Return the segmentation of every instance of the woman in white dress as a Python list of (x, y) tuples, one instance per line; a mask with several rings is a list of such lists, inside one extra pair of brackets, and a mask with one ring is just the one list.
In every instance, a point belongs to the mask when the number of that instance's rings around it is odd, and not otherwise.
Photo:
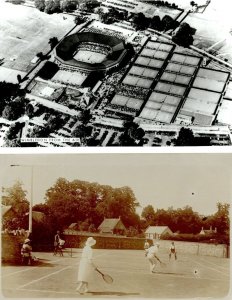
[(92, 261), (93, 253), (91, 252), (93, 252), (91, 247), (95, 245), (96, 244), (96, 240), (91, 237), (89, 237), (86, 242), (84, 247), (83, 250), (79, 266), (78, 275), (78, 285), (76, 289), (76, 291), (80, 293), (84, 293), (88, 292), (88, 284), (89, 278), (94, 269), (96, 268)]

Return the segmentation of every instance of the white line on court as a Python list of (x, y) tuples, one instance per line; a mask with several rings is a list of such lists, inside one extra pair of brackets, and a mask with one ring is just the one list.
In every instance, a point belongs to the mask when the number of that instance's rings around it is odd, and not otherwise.
[(205, 268), (211, 269), (224, 275), (228, 277), (230, 277), (230, 275), (225, 273), (225, 272), (219, 270), (215, 268), (208, 266), (206, 266), (206, 265), (196, 261), (191, 260), (191, 261), (200, 265)]
[[(68, 266), (59, 270), (57, 270), (57, 271), (46, 275), (37, 279), (33, 280), (32, 281), (27, 283), (23, 285), (18, 287), (17, 289), (22, 289), (22, 288), (27, 286), (31, 284), (39, 281), (49, 277), (53, 275), (63, 271), (70, 268), (73, 268), (73, 265), (72, 266)], [(95, 258), (98, 257), (105, 256), (106, 254), (107, 253), (102, 253), (104, 254), (96, 255)], [(75, 266), (79, 264), (79, 262), (75, 264), (74, 265)], [(58, 259), (61, 260), (63, 259)]]
[[(14, 272), (1, 276), (3, 278), (8, 277), (15, 274), (28, 271), (31, 270), (33, 270), (38, 268), (41, 266), (33, 266), (35, 267), (32, 266), (30, 267), (29, 267), (25, 269), (18, 271)], [(63, 259), (59, 259), (51, 262), (54, 263), (52, 262), (57, 262)]]
[(71, 268), (71, 266), (67, 266), (67, 267), (61, 269), (56, 271), (56, 272), (51, 273), (37, 279), (31, 281), (25, 284), (18, 287), (17, 289), (20, 289), (27, 286), (31, 284), (39, 281), (49, 277), (60, 272), (65, 270)]
[[(228, 271), (228, 268), (224, 267), (212, 262), (208, 261), (206, 262), (210, 264), (211, 264), (217, 267), (218, 268), (224, 269), (224, 270)], [(201, 260), (202, 262), (202, 259)]]
[[(183, 279), (192, 279), (205, 280), (220, 281), (224, 281), (223, 279), (213, 278), (206, 278), (188, 275), (176, 274), (172, 273), (174, 274), (162, 273), (163, 272), (158, 273), (158, 272), (153, 274), (146, 272), (140, 272), (139, 274), (143, 275), (147, 275), (152, 276), (154, 277), (158, 275), (159, 276), (172, 277)], [(114, 272), (117, 273), (131, 273), (130, 271), (122, 270), (115, 270), (114, 268)]]
[(49, 290), (43, 290), (45, 289), (40, 290), (34, 289), (27, 289), (21, 288), (18, 290), (26, 291), (41, 292), (45, 293), (49, 293), (64, 294), (69, 294), (78, 296), (79, 294), (76, 292), (77, 293), (73, 292), (65, 291), (67, 292), (63, 291)]

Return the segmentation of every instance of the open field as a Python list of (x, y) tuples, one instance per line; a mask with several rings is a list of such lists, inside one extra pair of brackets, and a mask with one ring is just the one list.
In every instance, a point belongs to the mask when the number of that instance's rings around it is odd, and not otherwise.
[(37, 266), (2, 266), (2, 292), (5, 297), (16, 297), (24, 298), (29, 297), (38, 298), (57, 297), (61, 298), (98, 297), (127, 297), (178, 298), (221, 297), (228, 295), (230, 278), (229, 269), (229, 259), (225, 259), (213, 257), (189, 255), (180, 255), (177, 261), (168, 262), (168, 254), (165, 250), (161, 251), (160, 258), (168, 265), (164, 268), (158, 266), (155, 274), (150, 273), (148, 262), (142, 250), (94, 250), (94, 261), (101, 271), (110, 275), (114, 280), (113, 284), (106, 284), (97, 273), (92, 274), (89, 284), (89, 292), (84, 295), (79, 295), (75, 292), (76, 284), (77, 272), (81, 254), (81, 249), (76, 249), (71, 258), (70, 253), (64, 253), (64, 257), (53, 256), (52, 253), (35, 253), (36, 257), (41, 258), (41, 263)]
[(19, 5), (15, 5), (1, 1), (0, 2), (0, 59), (4, 58), (4, 67), (6, 67), (22, 71), (28, 71), (31, 61), (39, 51), (45, 53), (50, 50), (50, 46), (48, 43), (50, 38), (55, 36), (59, 39), (63, 37), (74, 25), (73, 16), (68, 16), (63, 19), (63, 14), (57, 14), (49, 15), (31, 7)]

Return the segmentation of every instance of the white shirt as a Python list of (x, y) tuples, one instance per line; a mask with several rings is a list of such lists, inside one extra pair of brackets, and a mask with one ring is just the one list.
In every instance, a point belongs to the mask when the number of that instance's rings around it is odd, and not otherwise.
[(154, 246), (149, 247), (147, 251), (147, 257), (149, 258), (153, 258), (154, 256), (154, 255), (158, 254), (158, 250), (159, 250), (157, 245), (152, 245)]

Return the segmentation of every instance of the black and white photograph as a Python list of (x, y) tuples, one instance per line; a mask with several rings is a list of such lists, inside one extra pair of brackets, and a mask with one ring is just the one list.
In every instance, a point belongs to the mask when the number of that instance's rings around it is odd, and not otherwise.
[(188, 146), (231, 146), (232, 106), (232, 20), (231, 16), (232, 2), (228, 0), (171, 0), (165, 1), (153, 0), (0, 0), (0, 147), (6, 148), (25, 147), (105, 147), (116, 146), (165, 147)]
[(2, 215), (1, 234), (2, 243), (1, 290), (3, 298), (92, 298), (183, 299), (230, 299), (230, 208), (232, 188), (232, 153), (226, 153), (141, 153), (102, 153), (56, 154), (0, 154), (1, 172)]

